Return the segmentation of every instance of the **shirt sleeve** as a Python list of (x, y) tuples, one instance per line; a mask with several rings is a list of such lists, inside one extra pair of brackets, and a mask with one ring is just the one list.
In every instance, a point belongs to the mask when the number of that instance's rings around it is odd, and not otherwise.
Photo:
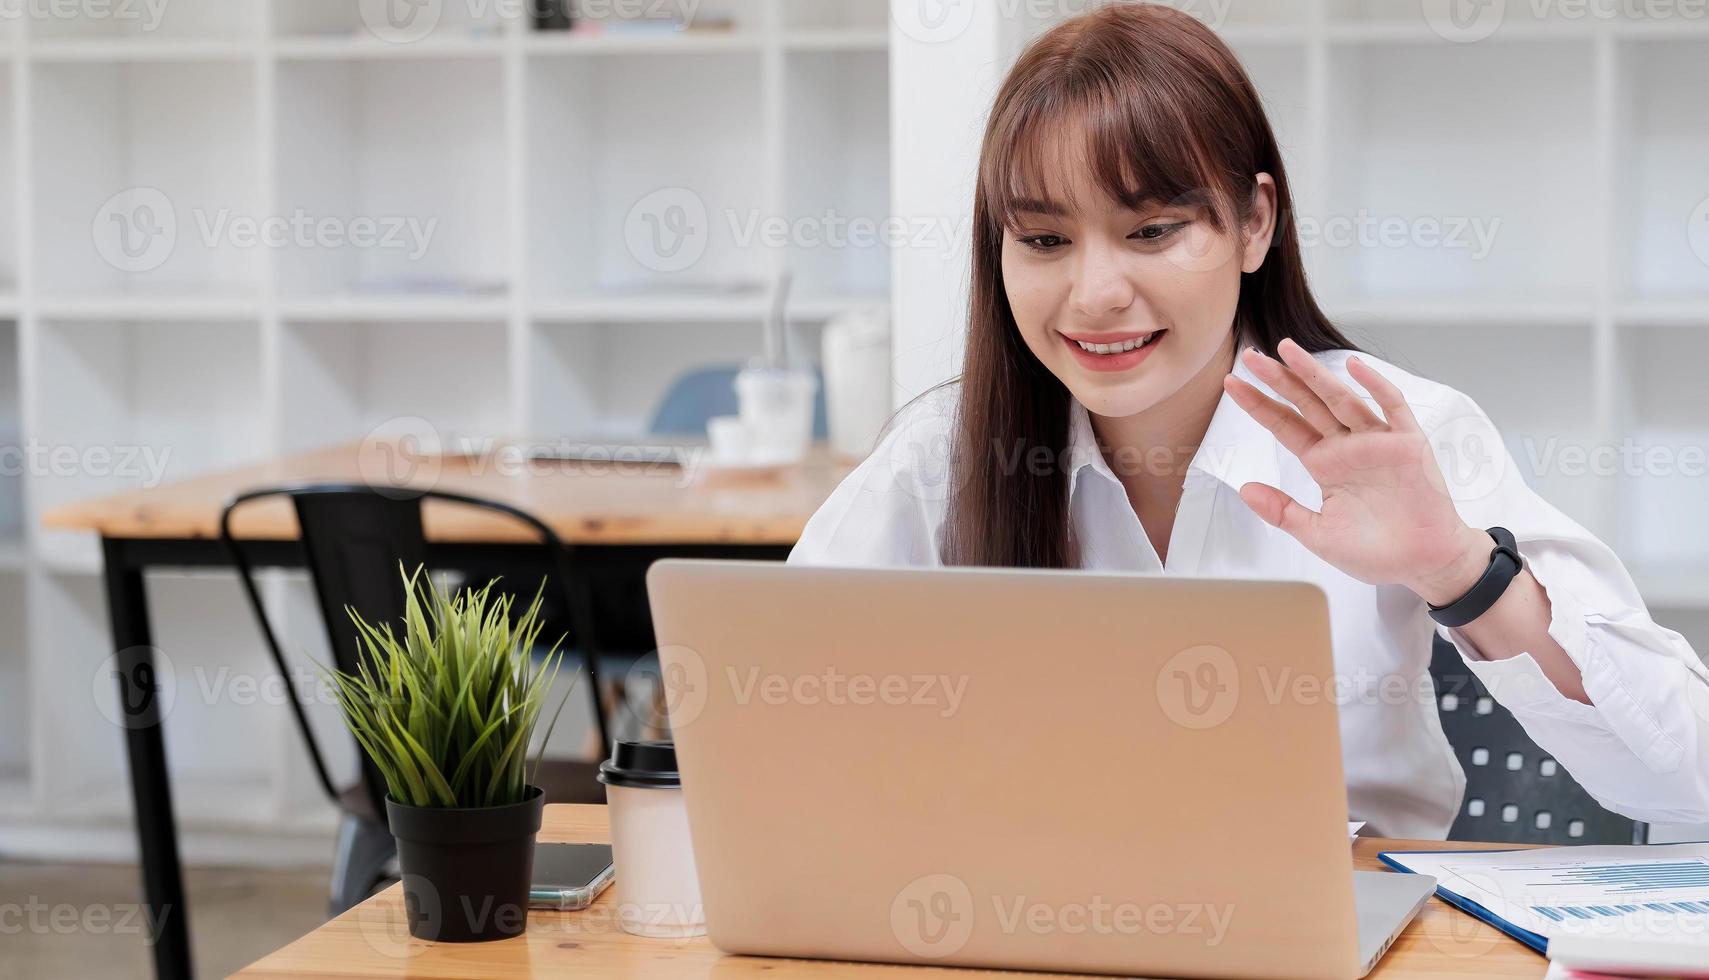
[(1459, 513), (1472, 527), (1504, 526), (1513, 532), (1526, 565), (1547, 595), (1552, 612), (1548, 632), (1580, 669), (1591, 706), (1562, 695), (1527, 651), (1502, 660), (1488, 660), (1456, 629), (1437, 627), (1495, 699), (1604, 807), (1651, 823), (1709, 821), (1709, 669), (1681, 634), (1653, 622), (1629, 573), (1610, 548), (1531, 489), (1491, 421), (1470, 397), (1450, 389), (1434, 411), (1420, 417)]
[(953, 413), (953, 389), (941, 389), (922, 396), (895, 415), (872, 452), (838, 486), (808, 522), (787, 560), (790, 564), (862, 567), (941, 565), (939, 547), (947, 494)]

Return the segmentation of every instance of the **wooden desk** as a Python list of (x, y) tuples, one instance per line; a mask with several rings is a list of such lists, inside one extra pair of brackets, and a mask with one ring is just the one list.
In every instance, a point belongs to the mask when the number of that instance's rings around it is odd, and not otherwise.
[[(793, 545), (806, 522), (850, 469), (820, 449), (791, 473), (776, 480), (690, 485), (683, 469), (614, 462), (526, 461), (515, 455), (463, 456), (411, 455), (389, 444), (360, 443), (292, 456), (157, 487), (58, 507), (45, 514), (42, 523), (49, 529), (91, 530), (118, 539), (217, 539), (220, 510), (238, 492), (259, 487), (315, 483), (363, 483), (446, 490), (501, 501), (535, 514), (569, 544), (706, 544)], [(446, 542), (533, 542), (529, 529), (501, 517), (431, 504), (423, 512), (429, 539)], [(288, 540), (296, 537), (295, 521), (287, 501), (258, 503), (234, 515), (234, 533), (241, 538)]]
[[(360, 483), (453, 491), (510, 503), (543, 520), (573, 549), (572, 568), (592, 580), (628, 576), (660, 557), (783, 559), (807, 521), (849, 469), (820, 451), (783, 478), (739, 484), (692, 484), (683, 469), (617, 462), (528, 462), (520, 452), (477, 457), (411, 454), (392, 444), (368, 442), (274, 460), (163, 486), (55, 508), (42, 517), (47, 529), (94, 531), (102, 536), (104, 572), (117, 677), (127, 714), (124, 735), (141, 852), (145, 899), (158, 928), (152, 942), (157, 976), (167, 978), (191, 977), (188, 923), (166, 760), (154, 690), (155, 668), (143, 573), (154, 568), (231, 567), (218, 535), (219, 516), (229, 499), (244, 490), (318, 483)], [(528, 528), (502, 517), (431, 502), (422, 510), (430, 560), (439, 567), (546, 568), (542, 550)], [(283, 499), (256, 503), (234, 514), (234, 532), (257, 567), (301, 567), (291, 506)]]
[[(410, 939), (404, 918), (401, 887), (396, 885), (239, 973), (237, 977), (435, 978), (569, 976), (596, 977), (774, 977), (778, 976), (928, 978), (967, 978), (990, 975), (980, 971), (724, 956), (703, 939), (653, 940), (630, 936), (616, 927), (609, 890), (591, 909), (569, 913), (533, 912), (525, 936), (490, 944), (442, 945)], [(1455, 976), (1496, 977), (1542, 977), (1547, 967), (1543, 958), (1489, 926), (1432, 898), (1370, 975), (1377, 980)], [(603, 806), (548, 806), (539, 839), (543, 842), (609, 842), (607, 817)], [(1378, 870), (1377, 851), (1398, 848), (1424, 849), (1466, 845), (1362, 838), (1352, 844), (1358, 869)]]

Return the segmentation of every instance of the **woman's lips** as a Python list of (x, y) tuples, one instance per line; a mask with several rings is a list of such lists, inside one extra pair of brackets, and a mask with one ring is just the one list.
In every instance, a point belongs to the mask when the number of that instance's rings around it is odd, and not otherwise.
[(1132, 369), (1149, 357), (1151, 353), (1166, 337), (1166, 329), (1154, 330), (1155, 336), (1145, 345), (1123, 353), (1109, 354), (1098, 354), (1084, 350), (1077, 341), (1083, 341), (1094, 344), (1116, 344), (1146, 336), (1147, 332), (1103, 335), (1081, 335), (1074, 337), (1059, 333), (1062, 341), (1083, 366), (1089, 370), (1101, 372), (1118, 372)]

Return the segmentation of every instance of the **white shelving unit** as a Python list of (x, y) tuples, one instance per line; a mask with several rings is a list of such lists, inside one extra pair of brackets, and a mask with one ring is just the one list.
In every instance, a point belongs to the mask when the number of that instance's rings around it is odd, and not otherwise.
[[(390, 419), (423, 417), (447, 438), (639, 431), (675, 373), (711, 360), (739, 363), (758, 353), (767, 285), (785, 261), (798, 270), (791, 315), (803, 355), (815, 353), (821, 323), (845, 309), (888, 301), (888, 259), (882, 251), (773, 247), (743, 230), (808, 208), (876, 221), (888, 214), (888, 34), (885, 13), (847, 15), (864, 4), (715, 0), (697, 8), (704, 30), (543, 33), (505, 15), (515, 5), (444, 3), (430, 32), (370, 30), (356, 0), (173, 0), (158, 26), (109, 17), (22, 19), (0, 17), (0, 852), (72, 853), (85, 842), (119, 857), (131, 847), (121, 732), (106, 719), (115, 704), (98, 550), (92, 536), (43, 532), (35, 518), (60, 503), (357, 438)], [(246, 698), (241, 686), (271, 674), (230, 574), (151, 575), (151, 608), (159, 648), (177, 676), (166, 732), (187, 859), (257, 860), (244, 835), (285, 836), (284, 853), (327, 859), (332, 821), (280, 700)], [(301, 577), (278, 576), (266, 590), (296, 650), (319, 656), (322, 630)], [(698, 262), (662, 263), (644, 235), (681, 231), (669, 206), (693, 202)], [(313, 705), (314, 718), (340, 745), (330, 707)], [(13, 457), (43, 449), (20, 473)]]
[[(765, 282), (783, 262), (798, 275), (793, 317), (806, 350), (829, 315), (896, 294), (899, 315), (956, 283), (940, 273), (911, 277), (883, 247), (771, 246), (745, 232), (758, 221), (892, 216), (894, 134), (974, 130), (977, 117), (921, 120), (940, 93), (889, 91), (901, 39), (881, 0), (707, 0), (701, 14), (729, 13), (730, 31), (540, 35), (498, 16), (504, 5), (445, 3), (435, 29), (406, 44), (373, 35), (352, 0), (175, 0), (155, 30), (111, 21), (0, 22), (0, 447), (166, 449), (165, 478), (360, 436), (389, 417), (424, 416), (447, 436), (637, 430), (672, 374), (699, 361), (744, 359), (757, 345)], [(1373, 352), (1468, 391), (1494, 415), (1521, 461), (1557, 443), (1613, 445), (1709, 446), (1709, 397), (1690, 375), (1709, 352), (1709, 106), (1709, 30), (1702, 22), (1531, 18), (1515, 3), (1495, 36), (1469, 45), (1447, 42), (1421, 20), (1415, 0), (1278, 0), (1232, 5), (1222, 29), (1262, 89), (1288, 159), (1302, 218), (1498, 221), (1487, 254), (1420, 245), (1309, 248), (1313, 284), (1340, 323)], [(105, 721), (107, 625), (92, 543), (37, 531), (34, 517), (56, 503), (136, 485), (141, 476), (98, 471), (85, 454), (73, 473), (0, 474), (0, 849), (20, 840), (42, 853), (90, 838), (128, 847), (120, 733)], [(188, 857), (248, 857), (219, 849), (250, 831), (301, 830), (315, 854), (330, 823), (281, 708), (193, 696), (176, 704), (167, 725)], [(1620, 550), (1660, 619), (1709, 652), (1709, 476), (1579, 476), (1555, 466), (1536, 475), (1542, 491)], [(155, 629), (187, 692), (210, 689), (225, 670), (262, 673), (258, 647), (228, 575), (153, 579)], [(290, 217), (418, 219), (436, 229), (421, 254), (298, 241), (263, 248), (202, 230), (217, 217)], [(159, 190), (176, 215), (177, 247), (151, 265), (136, 197), (112, 198), (140, 186)], [(318, 626), (298, 580), (271, 585), (295, 649), (316, 650)], [(950, 349), (899, 337), (899, 378), (920, 376), (905, 363)], [(929, 207), (954, 215), (966, 201), (938, 193)], [(1018, 22), (1000, 33), (1020, 41), (1044, 25)], [(677, 267), (684, 238), (699, 260)]]

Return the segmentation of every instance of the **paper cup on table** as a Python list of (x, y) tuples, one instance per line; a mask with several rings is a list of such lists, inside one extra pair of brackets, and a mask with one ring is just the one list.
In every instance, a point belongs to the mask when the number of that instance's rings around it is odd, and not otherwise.
[(811, 443), (818, 381), (811, 372), (786, 369), (748, 368), (738, 374), (735, 381), (740, 417), (750, 439), (750, 460), (757, 464), (783, 464), (797, 462), (804, 458)]
[(634, 935), (659, 938), (678, 938), (704, 935), (706, 926), (674, 747), (672, 742), (618, 740), (611, 758), (600, 765), (599, 780), (607, 786), (615, 875), (614, 890), (620, 928)]
[(728, 465), (737, 465), (746, 460), (749, 454), (749, 437), (747, 428), (739, 416), (718, 416), (708, 420), (708, 438), (710, 451), (713, 462)]

